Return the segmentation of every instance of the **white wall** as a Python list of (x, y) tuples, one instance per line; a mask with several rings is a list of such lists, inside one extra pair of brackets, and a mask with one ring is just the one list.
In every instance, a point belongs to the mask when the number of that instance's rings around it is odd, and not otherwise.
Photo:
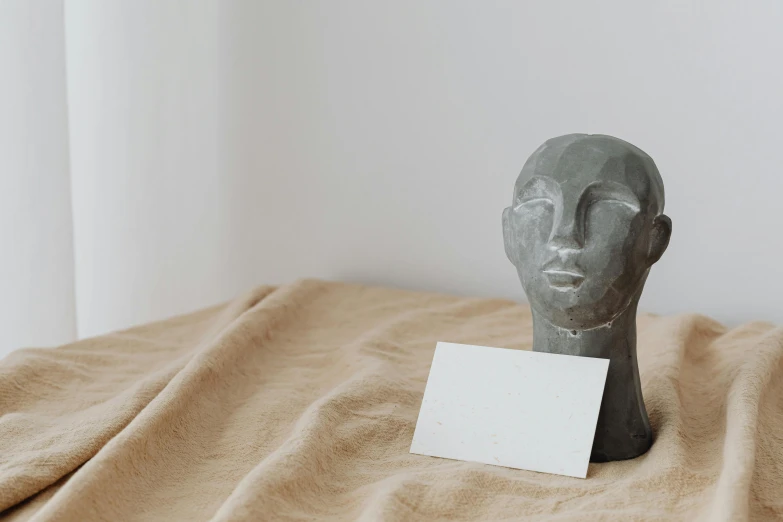
[(244, 252), (228, 250), (226, 243), (231, 236), (230, 177), (217, 171), (218, 9), (215, 0), (182, 1), (174, 0), (109, 1), (101, 0), (65, 0), (77, 294), (78, 334), (84, 337), (200, 308), (229, 298), (256, 281), (236, 280), (233, 263)]
[(509, 203), (515, 177), (528, 155), (548, 137), (574, 132), (607, 133), (641, 146), (656, 160), (666, 183), (668, 213), (675, 223), (670, 249), (652, 272), (641, 307), (662, 313), (698, 311), (731, 323), (752, 319), (783, 319), (783, 282), (778, 275), (782, 251), (780, 205), (783, 177), (779, 156), (783, 116), (783, 4), (772, 0), (752, 2), (518, 2), (432, 1), (372, 2), (341, 0), (326, 2), (233, 2), (220, 5), (220, 98), (221, 172), (232, 184), (233, 248), (243, 249), (242, 278), (283, 282), (307, 275), (461, 293), (524, 298), (513, 268), (503, 256), (500, 211)]
[(71, 202), (69, 189), (67, 123), (63, 42), (63, 13), (60, 4), (11, 0), (3, 0), (0, 5), (0, 245), (0, 359), (11, 349), (24, 345), (46, 345), (66, 342), (75, 336), (72, 238), (71, 233)]
[(783, 132), (783, 67), (783, 5), (775, 0), (751, 2), (482, 2), (462, 0), (379, 2), (340, 0), (313, 2), (219, 0), (67, 0), (46, 2), (0, 1), (0, 127), (0, 239), (9, 247), (0, 258), (0, 315), (15, 327), (0, 329), (0, 351), (23, 345), (55, 344), (207, 306), (257, 284), (319, 277), (485, 296), (525, 298), (502, 248), (500, 213), (509, 202), (515, 177), (528, 155), (546, 138), (570, 132), (601, 132), (627, 139), (653, 155), (664, 177), (674, 232), (669, 250), (653, 271), (641, 306), (662, 313), (698, 311), (732, 324), (754, 318), (781, 322), (783, 284), (777, 274), (783, 246), (777, 226), (783, 182), (777, 153)]

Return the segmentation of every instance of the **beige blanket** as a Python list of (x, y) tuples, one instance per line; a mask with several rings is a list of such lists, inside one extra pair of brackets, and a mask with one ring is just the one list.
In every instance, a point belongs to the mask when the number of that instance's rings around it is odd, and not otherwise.
[(752, 323), (730, 330), (702, 316), (639, 317), (639, 357), (644, 395), (656, 438), (650, 453), (631, 461), (590, 465), (587, 480), (414, 455), (408, 452), (436, 340), (524, 349), (531, 347), (532, 333), (529, 309), (505, 300), (472, 299), (306, 280), (290, 286), (261, 288), (227, 305), (54, 349), (26, 349), (0, 360), (0, 517), (8, 520), (119, 521), (150, 520), (364, 520), (412, 521), (455, 520), (780, 520), (783, 516), (783, 329), (764, 323)]

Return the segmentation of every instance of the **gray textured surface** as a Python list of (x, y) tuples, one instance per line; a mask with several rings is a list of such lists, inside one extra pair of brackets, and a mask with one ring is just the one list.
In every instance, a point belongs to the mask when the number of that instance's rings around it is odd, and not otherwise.
[(663, 214), (664, 190), (660, 175), (652, 159), (637, 147), (614, 137), (600, 135), (573, 134), (550, 139), (535, 151), (526, 162), (515, 184), (512, 205), (503, 212), (504, 243), (508, 258), (515, 266), (532, 308), (535, 351), (611, 359), (590, 461), (599, 462), (633, 458), (647, 451), (652, 443), (652, 434), (641, 391), (636, 356), (636, 309), (649, 269), (665, 251), (671, 234), (671, 220)]

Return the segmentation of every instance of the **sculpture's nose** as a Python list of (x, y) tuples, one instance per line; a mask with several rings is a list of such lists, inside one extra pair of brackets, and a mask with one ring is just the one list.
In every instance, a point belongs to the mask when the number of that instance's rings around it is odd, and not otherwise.
[(581, 222), (577, 215), (560, 215), (556, 221), (549, 241), (549, 248), (559, 251), (564, 250), (577, 250), (583, 248), (584, 244), (583, 229)]

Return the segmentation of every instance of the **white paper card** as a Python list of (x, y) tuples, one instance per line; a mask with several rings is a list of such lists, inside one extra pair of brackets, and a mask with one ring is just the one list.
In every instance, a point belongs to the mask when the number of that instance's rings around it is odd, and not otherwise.
[(436, 347), (410, 451), (419, 454), (585, 478), (609, 363), (608, 359), (591, 358), (439, 342)]

